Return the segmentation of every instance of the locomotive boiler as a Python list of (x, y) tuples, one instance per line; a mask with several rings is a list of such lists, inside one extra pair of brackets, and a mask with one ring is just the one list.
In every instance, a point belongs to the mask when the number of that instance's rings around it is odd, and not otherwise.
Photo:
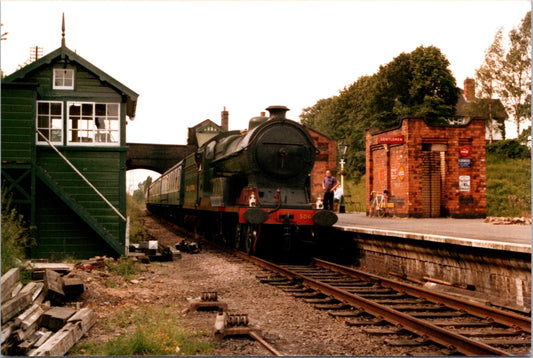
[(318, 228), (332, 226), (338, 219), (332, 211), (314, 209), (310, 197), (310, 173), (314, 164), (317, 150), (311, 137), (306, 129), (298, 123), (286, 118), (287, 107), (281, 106), (267, 107), (270, 117), (262, 116), (251, 118), (247, 132), (229, 131), (217, 134), (200, 145), (196, 151), (167, 171), (150, 186), (147, 193), (147, 206), (150, 211), (183, 225), (192, 225), (199, 233), (221, 241), (228, 245), (253, 254), (263, 253), (290, 252), (301, 249), (303, 244), (316, 244)]

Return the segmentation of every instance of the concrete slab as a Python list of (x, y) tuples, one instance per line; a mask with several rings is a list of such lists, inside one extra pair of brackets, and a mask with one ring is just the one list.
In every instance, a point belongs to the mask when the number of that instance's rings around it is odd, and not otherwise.
[(366, 216), (366, 213), (345, 213), (338, 215), (339, 219), (334, 227), (346, 231), (377, 235), (388, 236), (447, 243), (468, 246), (518, 252), (531, 253), (532, 225), (495, 225), (483, 222), (483, 219), (422, 218), (395, 218), (387, 217), (383, 218)]

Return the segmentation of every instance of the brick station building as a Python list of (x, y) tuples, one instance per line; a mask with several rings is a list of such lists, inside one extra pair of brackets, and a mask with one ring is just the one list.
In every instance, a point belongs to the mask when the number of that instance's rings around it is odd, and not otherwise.
[(367, 129), (366, 138), (366, 186), (367, 194), (366, 213), (370, 212), (370, 200), (372, 191), (381, 192), (388, 191), (390, 202), (394, 203), (394, 211), (397, 216), (410, 217), (438, 217), (477, 218), (486, 216), (486, 184), (485, 119), (472, 119), (465, 124), (452, 126), (430, 126), (421, 118), (404, 118), (398, 127), (378, 132)]

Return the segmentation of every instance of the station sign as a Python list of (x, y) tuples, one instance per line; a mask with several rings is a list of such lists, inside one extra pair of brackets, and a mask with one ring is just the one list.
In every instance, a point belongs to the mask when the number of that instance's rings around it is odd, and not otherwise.
[(469, 158), (459, 158), (459, 168), (471, 168), (471, 159)]
[(378, 144), (404, 144), (404, 135), (379, 135), (378, 138)]
[(468, 157), (470, 154), (470, 148), (467, 146), (461, 146), (459, 149), (459, 155), (462, 157)]

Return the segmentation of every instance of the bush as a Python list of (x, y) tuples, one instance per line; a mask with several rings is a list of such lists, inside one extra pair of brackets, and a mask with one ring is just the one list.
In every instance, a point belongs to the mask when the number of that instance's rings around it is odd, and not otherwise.
[(140, 203), (135, 200), (132, 196), (128, 194), (126, 199), (127, 203), (127, 214), (130, 219), (130, 242), (134, 243), (145, 240), (146, 232), (141, 217), (141, 213), (145, 207), (144, 203)]
[(33, 244), (33, 240), (29, 235), (28, 231), (24, 224), (23, 218), (11, 204), (11, 198), (4, 189), (2, 189), (1, 236), (1, 273), (3, 274), (12, 268), (21, 266), (26, 255), (26, 250)]
[(529, 159), (531, 155), (530, 149), (526, 146), (522, 144), (516, 139), (505, 140), (499, 141), (492, 143), (486, 145), (486, 150), (488, 154), (495, 154), (505, 158), (518, 159)]

